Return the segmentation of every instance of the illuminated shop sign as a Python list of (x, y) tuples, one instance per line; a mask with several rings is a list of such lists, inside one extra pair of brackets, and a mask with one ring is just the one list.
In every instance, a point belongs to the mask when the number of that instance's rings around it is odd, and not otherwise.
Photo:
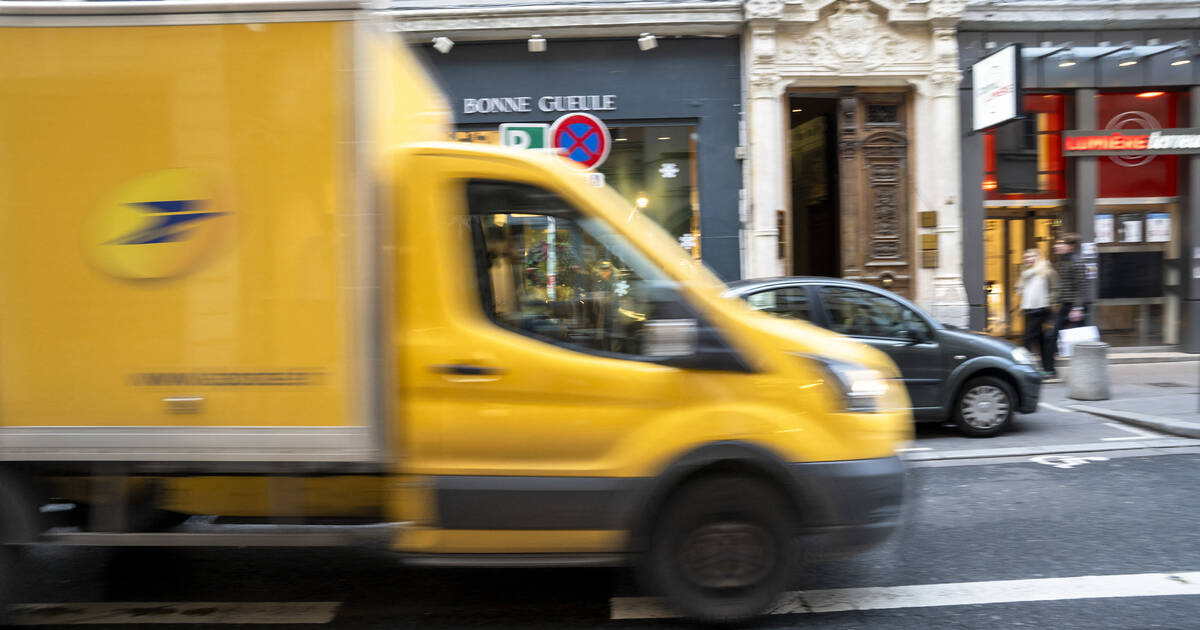
[(1129, 130), (1135, 133), (1107, 130), (1076, 130), (1063, 132), (1063, 143), (1064, 155), (1074, 156), (1150, 155), (1173, 154), (1200, 154), (1200, 128), (1181, 128), (1177, 129), (1145, 130)]

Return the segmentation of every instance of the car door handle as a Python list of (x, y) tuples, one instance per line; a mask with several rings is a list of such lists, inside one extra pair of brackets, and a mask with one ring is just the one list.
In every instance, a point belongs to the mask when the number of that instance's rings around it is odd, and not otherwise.
[(497, 376), (503, 373), (503, 370), (499, 368), (480, 366), (467, 364), (440, 364), (431, 366), (430, 369), (438, 373), (446, 375), (465, 376)]

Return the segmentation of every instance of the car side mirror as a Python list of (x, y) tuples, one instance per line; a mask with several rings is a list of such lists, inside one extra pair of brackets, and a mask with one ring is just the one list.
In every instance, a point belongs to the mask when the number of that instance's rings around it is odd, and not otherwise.
[(696, 319), (665, 319), (647, 321), (643, 329), (643, 354), (650, 357), (659, 358), (686, 357), (694, 355), (697, 350), (698, 325)]

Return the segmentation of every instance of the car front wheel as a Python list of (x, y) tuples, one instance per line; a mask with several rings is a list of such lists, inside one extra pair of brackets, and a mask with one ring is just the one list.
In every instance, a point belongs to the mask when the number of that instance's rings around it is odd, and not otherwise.
[(988, 376), (981, 376), (972, 379), (963, 387), (955, 403), (954, 410), (954, 420), (962, 432), (971, 437), (990, 437), (1005, 431), (1011, 424), (1016, 404), (1016, 398), (1011, 386), (999, 378)]

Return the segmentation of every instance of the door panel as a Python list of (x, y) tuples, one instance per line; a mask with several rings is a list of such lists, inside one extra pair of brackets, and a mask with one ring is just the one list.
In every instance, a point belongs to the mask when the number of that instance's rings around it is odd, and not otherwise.
[[(915, 312), (892, 298), (858, 288), (837, 286), (822, 286), (819, 291), (831, 330), (845, 334), (885, 352), (899, 367), (914, 408), (932, 407), (938, 404), (940, 390), (946, 376), (945, 364), (940, 346), (927, 322)], [(915, 343), (911, 337), (904, 336), (909, 329), (916, 331), (921, 340)]]
[(405, 387), (411, 388), (407, 439), (414, 466), (426, 474), (585, 476), (618, 475), (620, 444), (659, 411), (680, 406), (688, 371), (655, 363), (648, 355), (646, 324), (684, 316), (689, 311), (673, 285), (611, 229), (580, 212), (561, 197), (542, 188), (488, 178), (487, 164), (471, 165), (471, 171), (455, 168), (457, 160), (447, 158), (424, 163), (438, 172), (427, 174), (427, 181), (446, 181), (429, 202), (431, 207), (454, 209), (441, 220), (434, 214), (413, 220), (424, 236), (414, 241), (422, 252), (407, 268), (408, 279), (430, 297), (430, 301), (406, 310), (417, 333), (405, 341)]

